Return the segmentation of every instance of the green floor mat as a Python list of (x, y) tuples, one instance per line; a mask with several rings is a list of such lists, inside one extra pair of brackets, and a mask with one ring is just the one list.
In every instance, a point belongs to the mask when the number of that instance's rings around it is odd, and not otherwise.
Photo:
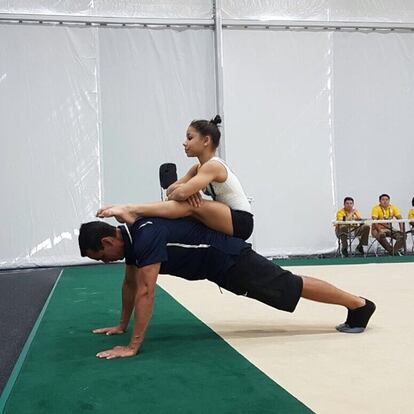
[(389, 256), (367, 257), (352, 257), (344, 258), (340, 257), (328, 258), (317, 258), (313, 257), (309, 258), (278, 258), (272, 259), (274, 263), (282, 267), (295, 266), (312, 266), (335, 265), (366, 264), (402, 263), (414, 263), (414, 255), (408, 255), (406, 256)]
[(310, 410), (250, 363), (158, 286), (153, 318), (140, 355), (130, 359), (100, 360), (95, 357), (96, 352), (129, 342), (129, 333), (122, 336), (91, 335), (91, 329), (116, 324), (119, 318), (120, 300), (120, 290), (123, 274), (123, 266), (92, 266), (65, 270), (58, 283), (32, 341), (25, 360), (14, 374), (16, 381), (9, 388), (10, 394), (4, 406), (4, 413), (10, 414), (65, 413), (225, 413), (310, 413)]

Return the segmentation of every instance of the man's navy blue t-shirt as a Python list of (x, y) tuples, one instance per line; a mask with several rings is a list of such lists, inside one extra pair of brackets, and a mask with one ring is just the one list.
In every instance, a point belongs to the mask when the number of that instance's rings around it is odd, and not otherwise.
[(160, 273), (178, 276), (191, 280), (207, 279), (220, 284), (222, 275), (235, 263), (242, 250), (246, 249), (251, 246), (239, 238), (230, 237), (218, 232), (211, 230), (198, 221), (191, 219), (166, 219), (154, 217), (156, 218), (141, 218), (132, 225), (126, 226), (120, 226), (124, 242), (126, 264), (141, 267), (157, 263), (161, 263)]

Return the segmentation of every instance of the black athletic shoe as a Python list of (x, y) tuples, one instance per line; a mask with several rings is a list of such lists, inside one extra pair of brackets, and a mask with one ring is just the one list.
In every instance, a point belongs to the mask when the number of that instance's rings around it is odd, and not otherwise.
[(348, 309), (348, 315), (345, 323), (336, 326), (336, 329), (341, 332), (350, 333), (360, 333), (364, 331), (367, 325), (369, 320), (376, 309), (376, 305), (371, 301), (367, 299), (363, 298), (366, 301), (365, 305), (354, 310)]
[(347, 248), (343, 248), (341, 251), (343, 257), (348, 257), (348, 252)]
[(364, 252), (362, 244), (358, 244), (357, 248), (356, 246), (356, 251), (362, 255), (364, 255)]

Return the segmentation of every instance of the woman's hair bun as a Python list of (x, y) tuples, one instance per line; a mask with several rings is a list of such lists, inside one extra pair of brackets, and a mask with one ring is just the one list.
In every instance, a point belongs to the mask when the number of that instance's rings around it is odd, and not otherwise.
[(221, 117), (219, 116), (221, 115), (216, 115), (210, 122), (216, 125), (220, 124), (222, 121)]

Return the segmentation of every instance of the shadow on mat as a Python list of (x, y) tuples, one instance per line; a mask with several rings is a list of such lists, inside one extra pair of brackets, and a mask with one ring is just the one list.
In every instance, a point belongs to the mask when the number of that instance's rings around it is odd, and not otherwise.
[[(219, 335), (228, 338), (246, 338), (287, 337), (334, 334), (339, 335), (333, 326), (313, 325), (295, 325), (290, 327), (282, 326), (257, 325), (245, 324), (224, 323), (211, 326), (211, 330), (202, 325), (189, 328), (184, 324), (174, 323), (170, 325), (162, 324), (154, 324), (150, 329), (142, 350), (149, 357), (157, 357), (158, 353), (164, 354), (168, 348), (169, 358), (179, 357), (183, 359), (183, 350), (190, 343), (193, 350), (201, 349), (212, 346), (219, 340)], [(116, 345), (128, 345), (130, 337), (130, 331), (123, 335), (114, 335), (110, 336), (94, 334), (88, 331), (74, 329), (63, 335), (57, 336), (53, 341), (53, 348), (48, 352), (58, 360), (63, 359), (79, 360), (80, 365), (84, 356), (94, 356), (97, 352), (111, 348)], [(68, 353), (68, 344), (70, 344), (70, 357)]]

